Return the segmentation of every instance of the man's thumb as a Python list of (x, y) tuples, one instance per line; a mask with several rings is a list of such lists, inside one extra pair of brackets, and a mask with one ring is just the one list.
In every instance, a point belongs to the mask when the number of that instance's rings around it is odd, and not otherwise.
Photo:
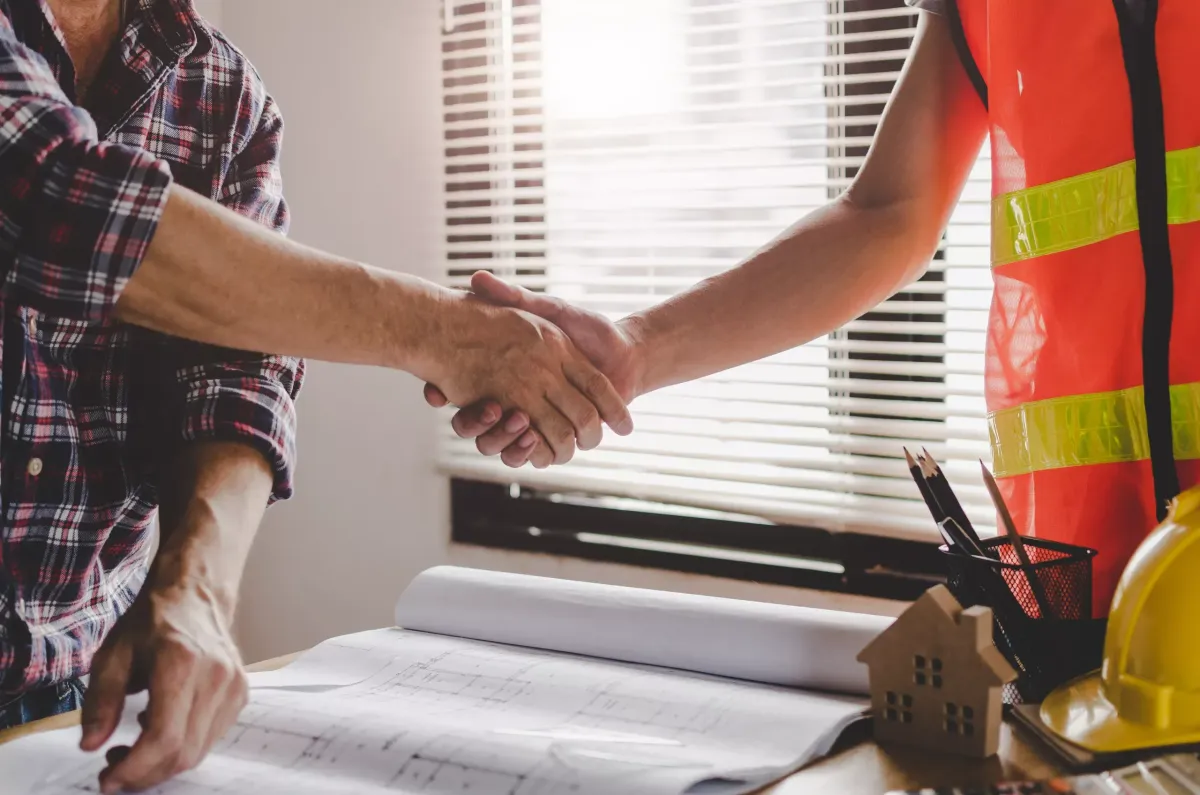
[(83, 732), (80, 746), (85, 751), (94, 751), (100, 748), (110, 737), (116, 728), (123, 710), (127, 687), (131, 673), (133, 651), (129, 644), (118, 641), (110, 647), (103, 648), (96, 655), (85, 695), (82, 716)]
[(480, 271), (475, 273), (472, 279), (472, 290), (479, 296), (493, 303), (521, 310), (541, 317), (560, 326), (569, 319), (566, 306), (560, 299), (541, 293), (536, 293), (522, 287), (513, 285), (486, 271)]
[(443, 392), (436, 386), (427, 382), (424, 387), (424, 397), (427, 403), (434, 408), (442, 408), (448, 405), (449, 401)]
[(515, 308), (524, 309), (525, 294), (519, 287), (509, 283), (487, 271), (479, 271), (474, 274), (471, 281), (472, 290), (476, 295), (493, 303)]

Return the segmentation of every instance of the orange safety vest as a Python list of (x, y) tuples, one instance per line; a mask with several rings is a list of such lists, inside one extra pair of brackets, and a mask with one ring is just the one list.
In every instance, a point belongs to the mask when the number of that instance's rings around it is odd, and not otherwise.
[(1134, 550), (1165, 512), (1167, 501), (1200, 480), (1200, 304), (1200, 212), (1200, 0), (951, 0), (947, 14), (963, 61), (988, 109), (992, 158), (992, 266), (995, 288), (988, 329), (985, 384), (994, 467), (1020, 532), (1096, 548), (1093, 595), (1095, 615), (1106, 615), (1118, 577)]

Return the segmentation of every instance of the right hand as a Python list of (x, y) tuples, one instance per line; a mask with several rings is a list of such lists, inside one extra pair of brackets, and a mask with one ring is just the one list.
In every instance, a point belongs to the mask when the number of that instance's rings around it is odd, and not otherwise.
[(454, 296), (457, 310), (450, 315), (455, 326), (446, 337), (452, 347), (440, 358), (445, 363), (435, 377), (439, 392), (446, 402), (462, 406), (491, 404), (498, 421), (503, 411), (520, 411), (527, 415), (531, 425), (550, 448), (550, 463), (567, 464), (577, 448), (587, 450), (596, 447), (602, 439), (602, 421), (619, 434), (628, 435), (634, 428), (624, 400), (609, 379), (588, 360), (556, 325), (531, 313), (495, 305), (470, 295)]
[[(564, 332), (574, 344), (609, 380), (626, 404), (640, 392), (641, 364), (637, 342), (631, 328), (624, 323), (616, 324), (601, 315), (572, 305), (558, 298), (538, 293), (510, 284), (488, 272), (480, 271), (471, 279), (474, 295), (496, 305), (515, 308), (549, 321)], [(530, 424), (530, 417), (521, 410), (505, 412), (503, 406), (492, 399), (467, 405), (455, 414), (451, 425), (462, 438), (475, 438), (477, 448), (482, 454), (490, 456), (500, 454), (505, 465), (519, 467), (530, 461), (540, 469), (552, 463), (552, 455)], [(449, 399), (439, 387), (429, 382), (425, 388), (426, 401), (433, 407), (440, 408), (449, 404), (465, 405)]]

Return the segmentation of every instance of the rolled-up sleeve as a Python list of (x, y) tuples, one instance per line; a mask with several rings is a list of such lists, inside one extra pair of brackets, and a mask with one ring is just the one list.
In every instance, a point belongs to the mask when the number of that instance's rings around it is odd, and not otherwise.
[[(183, 388), (182, 440), (187, 441), (217, 440), (249, 443), (263, 454), (274, 471), (273, 501), (291, 496), (296, 455), (296, 415), (294, 401), (303, 382), (304, 361), (296, 358), (229, 350), (179, 341), (172, 343), (177, 385)], [(282, 234), (286, 232), (289, 217), (283, 197), (279, 161), (283, 121), (271, 98), (263, 96), (255, 104), (257, 121), (229, 168), (218, 200), (225, 206)]]
[(0, 12), (0, 265), (4, 297), (56, 316), (98, 323), (108, 321), (123, 288), (141, 263), (156, 230), (172, 182), (167, 165), (136, 148), (99, 142), (95, 123), (85, 111), (69, 103), (44, 60), (17, 40), (8, 19)]

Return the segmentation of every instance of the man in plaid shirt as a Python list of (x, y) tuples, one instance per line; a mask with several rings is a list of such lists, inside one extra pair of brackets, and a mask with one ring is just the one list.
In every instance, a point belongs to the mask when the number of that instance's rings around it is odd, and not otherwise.
[[(547, 464), (599, 443), (601, 421), (627, 434), (630, 416), (610, 383), (550, 323), (409, 277), (350, 262), (288, 242), (278, 162), (282, 128), (280, 114), (245, 56), (195, 14), (188, 0), (0, 0), (0, 305), (3, 314), (0, 451), (3, 523), (0, 527), (0, 728), (74, 708), (83, 691), (77, 677), (92, 672), (83, 713), (85, 751), (103, 747), (116, 727), (126, 691), (150, 690), (143, 734), (132, 748), (110, 749), (102, 789), (145, 788), (195, 764), (236, 718), (247, 697), (244, 675), (229, 629), (242, 567), (268, 499), (289, 496), (295, 455), (295, 397), (303, 377), (302, 356), (404, 369), (436, 384), (457, 404), (493, 398), (502, 409), (521, 408), (546, 450)], [(161, 527), (160, 549), (151, 566), (149, 529), (157, 508)]]

